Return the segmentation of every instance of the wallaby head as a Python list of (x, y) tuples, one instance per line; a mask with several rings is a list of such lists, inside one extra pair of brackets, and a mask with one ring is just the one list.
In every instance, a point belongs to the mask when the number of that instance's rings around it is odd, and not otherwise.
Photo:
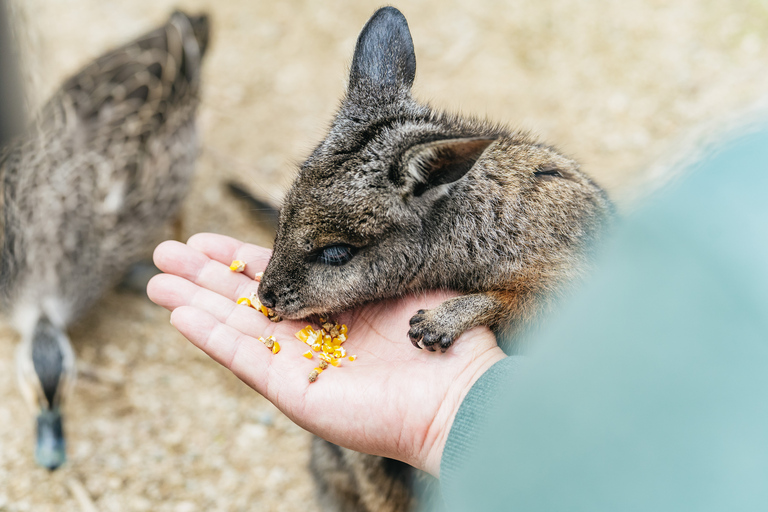
[[(389, 6), (376, 12), (361, 31), (354, 53), (346, 95), (326, 137), (303, 164), (282, 208), (273, 254), (260, 284), (260, 300), (283, 318), (294, 319), (337, 312), (370, 301), (425, 288), (449, 287), (466, 293), (506, 289), (512, 275), (547, 252), (562, 256), (565, 251), (554, 248), (568, 243), (568, 238), (587, 238), (599, 213), (568, 205), (596, 201), (592, 198), (603, 193), (578, 171), (576, 163), (521, 133), (514, 133), (493, 124), (436, 112), (412, 99), (411, 88), (415, 74), (415, 54), (407, 22), (400, 12)], [(498, 317), (479, 319), (480, 323), (494, 324)]]
[[(401, 13), (393, 8), (385, 8), (378, 11), (365, 26), (358, 40), (351, 68), (347, 94), (326, 138), (303, 164), (299, 174), (284, 203), (272, 258), (260, 285), (261, 300), (287, 319), (342, 309), (398, 292), (413, 278), (427, 256), (420, 251), (424, 228), (423, 221), (438, 188), (445, 183), (460, 178), (496, 136), (492, 131), (479, 138), (470, 130), (454, 126), (434, 116), (429, 109), (414, 102), (409, 91), (415, 77), (415, 55), (407, 23)], [(445, 141), (452, 136), (468, 136), (467, 140)]]

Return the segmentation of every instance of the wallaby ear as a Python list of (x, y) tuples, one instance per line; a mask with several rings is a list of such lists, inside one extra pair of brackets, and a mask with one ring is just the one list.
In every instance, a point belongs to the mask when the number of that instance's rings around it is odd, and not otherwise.
[(496, 139), (492, 138), (463, 138), (437, 141), (418, 145), (413, 147), (406, 152), (403, 159), (406, 172), (411, 176), (408, 182), (412, 184), (412, 194), (417, 197), (429, 190), (439, 186), (454, 182), (464, 176), (474, 165), (486, 149)]
[(393, 87), (410, 89), (414, 79), (416, 65), (413, 44), (407, 22), (402, 13), (393, 7), (383, 7), (375, 12), (364, 27), (358, 38), (352, 63), (348, 88), (350, 92), (361, 87), (389, 88)]

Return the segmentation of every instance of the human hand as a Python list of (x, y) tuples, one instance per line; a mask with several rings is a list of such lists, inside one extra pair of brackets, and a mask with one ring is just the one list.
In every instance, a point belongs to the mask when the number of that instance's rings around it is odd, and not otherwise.
[[(308, 374), (320, 361), (301, 357), (308, 347), (293, 335), (307, 324), (306, 320), (273, 323), (254, 309), (235, 304), (236, 298), (248, 296), (259, 287), (253, 276), (265, 268), (271, 251), (216, 234), (197, 234), (185, 244), (170, 241), (160, 244), (154, 254), (155, 264), (165, 273), (154, 277), (148, 285), (148, 296), (156, 303), (172, 311), (171, 322), (189, 340), (269, 400), (301, 427), (338, 445), (362, 452), (394, 458), (438, 476), (443, 448), (458, 407), (473, 383), (491, 366), (504, 357), (492, 333), (483, 326), (465, 332), (446, 353), (415, 349), (408, 339), (409, 319), (419, 310), (433, 307), (454, 294), (434, 292), (374, 303), (334, 317), (335, 321), (348, 325), (347, 354), (357, 354), (357, 361), (344, 360), (339, 367), (329, 367), (313, 384), (308, 383)], [(274, 334), (282, 350), (275, 355), (255, 338)], [(229, 263), (237, 259), (248, 263), (244, 274), (229, 271)]]

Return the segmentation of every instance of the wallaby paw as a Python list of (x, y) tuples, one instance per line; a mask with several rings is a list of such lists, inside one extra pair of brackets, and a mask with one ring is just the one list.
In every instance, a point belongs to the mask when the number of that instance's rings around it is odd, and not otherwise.
[(441, 352), (445, 352), (452, 344), (458, 336), (458, 333), (453, 332), (442, 323), (437, 321), (434, 314), (434, 310), (419, 310), (410, 320), (410, 329), (408, 334), (411, 341), (415, 347), (420, 349), (425, 348), (431, 351), (436, 351), (439, 347)]

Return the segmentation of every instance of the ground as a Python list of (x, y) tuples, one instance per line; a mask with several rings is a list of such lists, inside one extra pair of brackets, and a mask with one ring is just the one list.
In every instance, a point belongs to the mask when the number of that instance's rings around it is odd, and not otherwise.
[[(416, 97), (442, 108), (474, 114), (534, 132), (583, 163), (583, 168), (608, 189), (624, 211), (676, 174), (670, 163), (689, 146), (693, 130), (729, 123), (735, 113), (760, 100), (768, 88), (768, 4), (763, 0), (653, 0), (499, 0), (482, 2), (427, 0), (395, 3), (409, 20), (417, 55)], [(67, 410), (70, 462), (53, 474), (36, 467), (32, 461), (33, 423), (16, 388), (13, 358), (17, 335), (8, 327), (0, 325), (0, 511), (316, 511), (307, 465), (309, 436), (241, 382), (185, 341), (168, 323), (169, 314), (138, 295), (114, 291), (70, 333), (81, 365), (81, 376)], [(342, 93), (356, 35), (379, 3), (371, 1), (145, 0), (15, 0), (13, 21), (25, 59), (24, 73), (31, 110), (46, 98), (61, 80), (101, 52), (163, 22), (174, 7), (212, 14), (214, 36), (204, 69), (204, 95), (199, 121), (203, 142), (196, 183), (183, 211), (184, 238), (201, 231), (219, 232), (264, 245), (272, 243), (269, 231), (222, 187), (227, 180), (238, 180), (257, 194), (278, 202), (300, 162), (321, 138)]]

